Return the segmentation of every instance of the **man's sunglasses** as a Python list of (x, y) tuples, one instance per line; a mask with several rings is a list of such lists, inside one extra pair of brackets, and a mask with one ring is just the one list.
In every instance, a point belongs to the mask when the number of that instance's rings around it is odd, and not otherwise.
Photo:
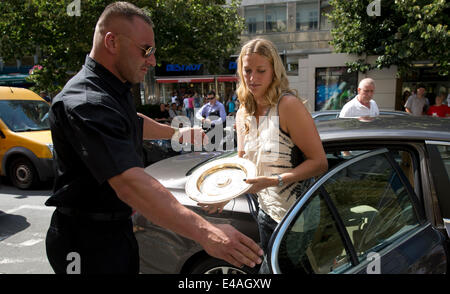
[(206, 98), (207, 101), (215, 99), (215, 97), (210, 97), (212, 98)]
[(156, 49), (156, 47), (154, 47), (150, 46), (146, 49), (138, 45), (135, 41), (130, 38), (126, 37), (126, 36), (121, 34), (121, 35), (129, 40), (135, 45), (142, 50), (143, 50), (143, 57), (146, 58), (150, 57), (151, 55), (155, 53)]

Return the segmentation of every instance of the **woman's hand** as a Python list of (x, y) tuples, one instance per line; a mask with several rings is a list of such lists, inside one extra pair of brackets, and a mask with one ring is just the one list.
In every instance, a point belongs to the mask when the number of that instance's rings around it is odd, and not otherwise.
[(225, 202), (216, 203), (212, 204), (201, 203), (197, 203), (197, 205), (201, 207), (203, 210), (209, 214), (217, 213), (221, 213), (222, 212), (224, 207), (229, 201), (225, 201)]
[(261, 176), (254, 178), (244, 179), (245, 183), (253, 185), (251, 187), (246, 193), (256, 193), (268, 187), (275, 186), (277, 186), (278, 182), (278, 181), (277, 177), (272, 177)]

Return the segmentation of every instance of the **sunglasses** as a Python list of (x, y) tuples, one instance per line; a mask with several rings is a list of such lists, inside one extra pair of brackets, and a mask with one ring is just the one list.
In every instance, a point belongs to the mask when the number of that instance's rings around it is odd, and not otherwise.
[(215, 97), (210, 97), (212, 98), (206, 98), (207, 101), (215, 99)]
[(138, 45), (135, 41), (130, 38), (129, 38), (124, 35), (121, 35), (124, 37), (129, 40), (136, 46), (142, 50), (143, 50), (143, 57), (146, 58), (150, 57), (151, 55), (155, 53), (156, 49), (156, 47), (154, 47), (150, 46), (146, 49)]

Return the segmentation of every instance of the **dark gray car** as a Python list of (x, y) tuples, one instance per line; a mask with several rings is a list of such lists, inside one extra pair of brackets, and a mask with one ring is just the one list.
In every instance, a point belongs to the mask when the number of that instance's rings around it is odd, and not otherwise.
[[(450, 199), (450, 120), (425, 117), (397, 116), (393, 115), (361, 120), (357, 119), (343, 119), (318, 122), (317, 127), (327, 154), (329, 171), (317, 179), (289, 211), (277, 228), (271, 240), (267, 254), (271, 273), (447, 273), (449, 265)], [(198, 244), (153, 224), (137, 213), (134, 218), (141, 259), (141, 272), (146, 273), (237, 273), (252, 272), (248, 269), (236, 269), (224, 262), (208, 256)], [(157, 179), (171, 191), (179, 201), (214, 223), (229, 223), (258, 242), (258, 231), (254, 216), (258, 207), (252, 195), (243, 195), (231, 201), (221, 214), (207, 215), (185, 194), (184, 185), (192, 170), (209, 160), (222, 156), (233, 156), (229, 153), (214, 152), (184, 154), (160, 161), (146, 168), (147, 172)]]

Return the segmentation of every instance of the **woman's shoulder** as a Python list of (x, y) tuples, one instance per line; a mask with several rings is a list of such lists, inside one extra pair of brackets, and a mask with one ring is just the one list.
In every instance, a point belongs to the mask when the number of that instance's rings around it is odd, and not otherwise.
[(280, 98), (280, 100), (278, 104), (278, 108), (279, 112), (282, 112), (292, 110), (298, 108), (302, 108), (304, 107), (304, 103), (302, 99), (292, 94), (286, 94)]

